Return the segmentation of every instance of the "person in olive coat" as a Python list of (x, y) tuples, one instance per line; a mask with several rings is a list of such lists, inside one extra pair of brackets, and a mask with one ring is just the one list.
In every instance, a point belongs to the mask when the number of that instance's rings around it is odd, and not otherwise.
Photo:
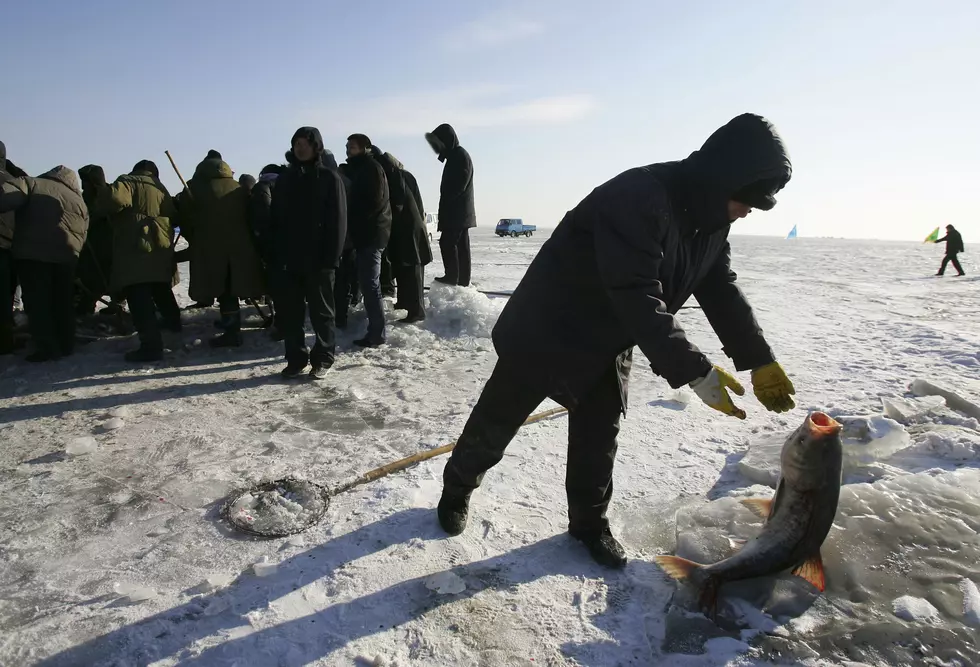
[(446, 275), (435, 278), (437, 282), (451, 285), (468, 286), (471, 278), (471, 262), (469, 230), (477, 226), (474, 199), (473, 163), (469, 154), (460, 144), (455, 130), (448, 124), (442, 124), (425, 137), (441, 162), (445, 162), (440, 189), (439, 216), (440, 247)]
[(381, 165), (373, 158), (370, 139), (362, 134), (355, 134), (348, 137), (347, 152), (350, 178), (352, 182), (349, 209), (350, 234), (355, 248), (359, 281), (368, 318), (368, 328), (365, 337), (354, 341), (359, 347), (378, 347), (386, 343), (386, 325), (381, 284), (381, 256), (388, 244), (391, 231), (392, 216), (388, 183)]
[(28, 361), (39, 362), (53, 360), (73, 354), (75, 323), (73, 304), (75, 268), (87, 234), (89, 218), (76, 172), (64, 166), (58, 166), (36, 178), (26, 177), (9, 180), (0, 187), (0, 214), (16, 211), (17, 215), (11, 252), (22, 288), (24, 301), (35, 351), (27, 357)]
[(242, 346), (240, 298), (260, 298), (266, 291), (263, 267), (248, 220), (248, 192), (234, 179), (232, 169), (219, 158), (211, 157), (200, 163), (180, 200), (181, 230), (189, 242), (191, 276), (189, 296), (199, 303), (210, 303), (217, 296), (221, 313), (221, 327), (225, 333), (208, 341), (212, 347)]
[(708, 406), (724, 414), (745, 419), (745, 413), (735, 405), (728, 391), (745, 392), (732, 375), (713, 364), (687, 337), (674, 315), (693, 294), (737, 370), (751, 370), (755, 394), (766, 409), (780, 413), (792, 408), (795, 389), (774, 356), (732, 270), (728, 236), (732, 223), (756, 209), (768, 210), (777, 204), (774, 196), (791, 178), (791, 162), (776, 128), (762, 117), (745, 113), (713, 133), (702, 148), (683, 160), (630, 169), (600, 186), (568, 212), (533, 261), (496, 323), (492, 337), (499, 358), (446, 466), (438, 517), (445, 531), (456, 535), (466, 527), (470, 494), (480, 485), (485, 472), (496, 464), (528, 415), (548, 396), (570, 410), (566, 483), (570, 534), (585, 544), (595, 561), (615, 568), (626, 565), (626, 552), (611, 533), (606, 515), (610, 501), (620, 419), (625, 412), (633, 346), (639, 346), (655, 372), (676, 388), (688, 384)]
[(140, 348), (126, 353), (125, 360), (136, 362), (159, 361), (163, 355), (163, 342), (157, 318), (159, 312), (163, 327), (174, 332), (181, 331), (180, 310), (173, 293), (171, 284), (174, 266), (174, 230), (177, 214), (173, 199), (159, 178), (158, 167), (151, 161), (145, 160), (136, 164), (130, 174), (119, 177), (100, 200), (95, 209), (99, 215), (108, 215), (112, 230), (113, 263), (110, 283), (113, 293), (125, 293), (140, 342)]
[[(284, 338), (287, 365), (281, 374), (287, 378), (296, 378), (311, 364), (310, 377), (318, 380), (326, 377), (335, 360), (335, 343), (334, 278), (347, 233), (347, 200), (344, 184), (336, 169), (336, 162), (324, 147), (320, 131), (313, 126), (298, 128), (291, 140), (291, 147), (286, 156), (288, 166), (277, 179), (272, 202), (271, 233), (275, 248), (275, 263), (281, 276), (274, 294), (278, 325)], [(308, 310), (316, 341), (312, 351), (306, 344), (305, 323)]]
[(388, 182), (392, 215), (391, 235), (387, 248), (397, 282), (398, 296), (396, 307), (407, 310), (407, 317), (400, 321), (407, 324), (425, 321), (424, 296), (424, 267), (433, 260), (424, 221), (424, 212), (419, 208), (421, 200), (420, 194), (416, 197), (417, 184), (414, 178), (395, 157), (373, 145), (372, 154), (382, 167)]
[(961, 234), (955, 229), (953, 225), (946, 225), (947, 234), (944, 237), (937, 239), (935, 243), (946, 242), (946, 251), (939, 270), (936, 275), (943, 276), (947, 266), (951, 261), (959, 276), (964, 276), (965, 273), (957, 257), (958, 254), (964, 252), (965, 248)]

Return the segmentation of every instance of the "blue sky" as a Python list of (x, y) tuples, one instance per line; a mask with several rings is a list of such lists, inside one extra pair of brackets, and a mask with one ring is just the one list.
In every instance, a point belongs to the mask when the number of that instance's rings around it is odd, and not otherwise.
[(295, 128), (315, 124), (341, 160), (346, 136), (361, 131), (399, 158), (418, 177), (428, 209), (436, 207), (441, 169), (422, 136), (440, 122), (453, 123), (475, 161), (477, 209), (481, 225), (490, 226), (500, 217), (519, 217), (542, 226), (552, 226), (593, 187), (631, 166), (684, 157), (730, 117), (749, 110), (769, 117), (783, 133), (794, 162), (794, 176), (775, 209), (738, 222), (737, 233), (782, 234), (798, 223), (801, 235), (920, 239), (939, 224), (956, 223), (969, 241), (980, 240), (975, 192), (980, 182), (980, 1), (958, 0), (938, 2), (783, 2), (533, 0), (525, 2), (279, 2), (170, 0), (164, 3), (32, 0), (4, 6), (4, 101), (0, 108), (0, 134), (10, 158), (34, 174), (56, 165), (102, 164), (111, 179), (145, 157), (156, 161), (172, 191), (179, 187), (162, 151), (170, 149), (187, 178), (210, 147), (218, 149), (236, 172), (256, 173), (267, 162), (281, 161)]

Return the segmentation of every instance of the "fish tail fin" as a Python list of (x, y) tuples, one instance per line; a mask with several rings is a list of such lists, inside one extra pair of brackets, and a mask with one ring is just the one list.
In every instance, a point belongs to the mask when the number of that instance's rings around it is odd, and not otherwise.
[(693, 573), (702, 566), (695, 562), (676, 556), (662, 555), (654, 557), (654, 560), (664, 571), (668, 575), (672, 578), (681, 581), (688, 580)]

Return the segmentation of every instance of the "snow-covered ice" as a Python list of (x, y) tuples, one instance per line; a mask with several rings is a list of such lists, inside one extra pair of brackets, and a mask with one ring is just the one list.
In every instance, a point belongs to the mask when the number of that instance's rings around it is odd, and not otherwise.
[[(445, 458), (435, 459), (332, 498), (321, 521), (302, 534), (303, 541), (255, 539), (235, 531), (220, 518), (224, 502), (259, 481), (301, 476), (332, 488), (380, 465), (456, 439), (496, 360), (489, 334), (506, 299), (438, 285), (429, 293), (428, 319), (420, 326), (392, 326), (388, 347), (363, 351), (352, 346), (367, 325), (361, 308), (353, 312), (331, 374), (322, 384), (280, 382), (282, 348), (259, 330), (247, 330), (243, 348), (216, 350), (200, 342), (213, 335), (216, 309), (184, 312), (184, 328), (161, 364), (126, 364), (121, 357), (136, 339), (95, 341), (60, 363), (38, 366), (7, 357), (0, 365), (0, 664), (51, 667), (102, 665), (284, 667), (348, 665), (380, 658), (387, 667), (673, 665), (703, 667), (780, 664), (922, 664), (923, 654), (935, 665), (978, 664), (975, 583), (980, 582), (977, 513), (980, 422), (946, 399), (946, 406), (900, 419), (910, 446), (857, 467), (842, 495), (841, 513), (824, 549), (829, 590), (811, 601), (805, 584), (787, 575), (759, 588), (748, 584), (721, 627), (680, 607), (675, 587), (652, 562), (653, 555), (674, 550), (679, 535), (674, 516), (690, 517), (712, 499), (723, 503), (706, 526), (689, 528), (688, 552), (728, 553), (760, 525), (736, 500), (769, 492), (738, 473), (747, 449), (771, 433), (779, 445), (809, 409), (882, 418), (883, 399), (909, 401), (908, 384), (921, 377), (975, 405), (980, 397), (980, 292), (975, 278), (934, 280), (936, 248), (919, 244), (733, 238), (734, 266), (780, 361), (795, 382), (800, 409), (784, 415), (765, 413), (751, 394), (739, 399), (749, 416), (744, 422), (721, 417), (695, 399), (685, 403), (637, 357), (621, 434), (610, 520), (632, 558), (624, 573), (604, 570), (565, 531), (564, 465), (567, 417), (524, 428), (473, 500), (468, 531), (451, 540), (442, 534), (434, 516)], [(547, 233), (528, 239), (496, 239), (483, 229), (473, 237), (476, 284), (486, 290), (513, 290)], [(677, 318), (713, 362), (732, 367), (699, 310), (687, 309)], [(938, 611), (937, 621), (909, 623), (893, 615), (892, 602), (905, 595), (926, 600)], [(86, 456), (64, 456), (67, 442), (96, 433), (109, 418), (126, 421)], [(137, 604), (113, 589), (117, 582), (156, 593)], [(459, 593), (439, 594), (425, 585), (434, 578), (465, 586)], [(252, 308), (245, 308), (246, 328), (259, 324)], [(258, 578), (253, 566), (263, 563), (276, 570)], [(177, 298), (188, 305), (186, 275)], [(216, 575), (227, 585), (201, 586)]]
[(928, 600), (907, 595), (898, 598), (893, 601), (893, 610), (895, 615), (901, 619), (910, 622), (928, 622), (936, 620), (939, 616), (939, 612)]
[(972, 580), (964, 577), (960, 582), (960, 589), (963, 594), (963, 613), (964, 623), (973, 627), (980, 627), (980, 590)]
[(465, 581), (453, 572), (441, 572), (426, 579), (425, 586), (429, 589), (441, 595), (449, 595), (461, 593), (466, 589), (466, 585)]
[(104, 422), (102, 426), (102, 431), (114, 431), (122, 428), (125, 426), (125, 422), (122, 418), (116, 417), (112, 417)]
[(65, 453), (72, 455), (79, 455), (88, 454), (96, 451), (98, 447), (98, 443), (94, 437), (88, 436), (83, 436), (71, 439), (65, 447)]

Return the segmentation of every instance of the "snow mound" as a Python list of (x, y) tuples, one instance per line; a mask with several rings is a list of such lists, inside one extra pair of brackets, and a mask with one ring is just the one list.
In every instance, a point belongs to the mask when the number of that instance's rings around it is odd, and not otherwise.
[[(972, 637), (980, 617), (980, 594), (971, 580), (949, 576), (950, 572), (975, 572), (980, 553), (980, 470), (963, 468), (954, 472), (924, 472), (866, 484), (848, 485), (842, 488), (836, 521), (821, 550), (828, 584), (823, 596), (790, 573), (727, 584), (723, 588), (719, 611), (730, 627), (750, 627), (770, 633), (779, 625), (821, 652), (847, 648), (864, 625), (875, 630), (862, 638), (895, 656), (895, 639), (908, 631), (897, 619), (890, 625), (886, 618), (936, 621), (931, 633), (941, 632), (944, 649), (980, 659)], [(727, 497), (709, 503), (679, 509), (676, 521), (676, 554), (697, 562), (712, 563), (735, 554), (743, 540), (751, 539), (761, 528), (761, 520), (734, 498)], [(764, 613), (756, 619), (745, 613), (745, 604), (730, 601), (740, 597)], [(690, 598), (682, 594), (679, 600), (686, 604)], [(910, 653), (908, 664), (916, 664)]]
[(424, 329), (442, 338), (464, 337), (483, 338), (490, 338), (492, 330), (506, 301), (500, 299), (494, 300), (472, 288), (454, 287), (435, 283), (429, 293), (429, 303)]
[(893, 609), (895, 616), (906, 621), (913, 622), (929, 622), (937, 619), (939, 615), (939, 611), (927, 600), (911, 596), (903, 596), (893, 601)]
[[(842, 433), (843, 451), (843, 472), (845, 479), (859, 472), (862, 468), (886, 459), (897, 452), (907, 448), (912, 444), (911, 437), (904, 427), (893, 419), (881, 416), (866, 417), (837, 417), (844, 428)], [(789, 434), (767, 434), (759, 437), (757, 441), (750, 443), (748, 451), (738, 465), (740, 473), (752, 482), (767, 485), (774, 488), (779, 478), (781, 450)]]

